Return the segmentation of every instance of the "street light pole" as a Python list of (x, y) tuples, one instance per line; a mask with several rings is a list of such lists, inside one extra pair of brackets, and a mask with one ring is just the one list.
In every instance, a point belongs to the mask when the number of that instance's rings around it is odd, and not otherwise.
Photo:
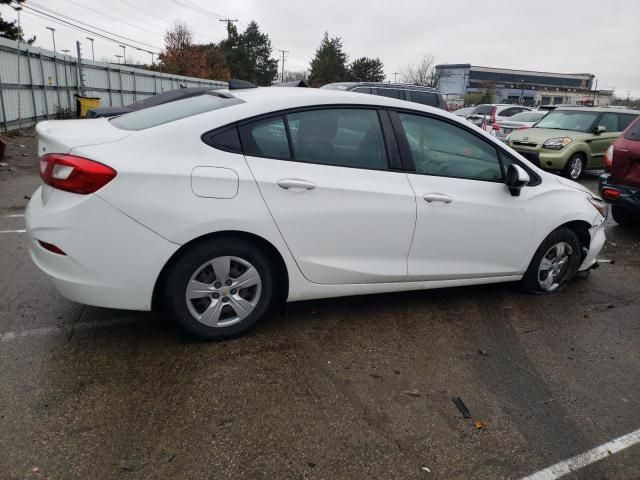
[(126, 66), (126, 46), (124, 45), (119, 45), (123, 50), (123, 62)]
[(122, 55), (115, 55), (116, 58), (118, 58), (118, 62), (119, 64), (121, 63), (120, 59), (122, 58)]
[(50, 27), (46, 27), (46, 29), (50, 30), (52, 34), (52, 36), (54, 55), (56, 52), (55, 35), (55, 28)]
[(92, 61), (96, 62), (95, 61), (94, 50), (94, 38), (88, 37), (85, 38), (91, 42), (92, 57)]
[[(21, 81), (21, 70), (20, 66), (21, 62), (21, 51), (20, 47), (21, 39), (21, 18), (20, 13), (23, 7), (19, 6), (12, 6), (17, 13), (17, 23), (18, 27), (17, 44), (17, 82), (20, 87)], [(21, 128), (21, 98), (20, 91), (18, 91), (17, 99), (18, 115), (17, 119), (18, 121), (18, 130), (22, 129)]]

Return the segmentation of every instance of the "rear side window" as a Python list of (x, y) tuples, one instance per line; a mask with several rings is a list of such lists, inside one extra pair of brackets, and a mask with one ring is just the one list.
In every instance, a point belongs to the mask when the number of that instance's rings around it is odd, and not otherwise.
[(426, 105), (437, 107), (439, 106), (438, 98), (437, 94), (430, 92), (410, 90), (412, 91), (409, 91), (410, 101)]
[(624, 131), (637, 117), (637, 115), (629, 114), (620, 114), (618, 115), (619, 119), (619, 131)]
[(387, 169), (388, 165), (382, 131), (377, 111), (364, 109), (325, 109), (300, 112), (287, 115), (287, 119), (295, 160), (330, 165), (372, 169)]
[(478, 115), (490, 115), (492, 110), (492, 106), (490, 105), (480, 105), (475, 108), (471, 113), (471, 114)]
[(640, 118), (639, 116), (636, 120), (625, 134), (625, 139), (640, 141)]
[(501, 181), (503, 177), (499, 159), (495, 148), (471, 133), (457, 126), (433, 118), (409, 114), (400, 113), (399, 118), (402, 124), (415, 167), (417, 173), (440, 176), (487, 181)]
[(508, 108), (498, 113), (499, 116), (506, 117), (510, 117), (517, 114), (521, 112), (523, 110), (520, 108), (515, 107), (511, 108)]
[(207, 144), (215, 148), (235, 153), (242, 153), (242, 148), (237, 127), (234, 124), (233, 126), (211, 132), (207, 132), (202, 136), (202, 140)]
[(405, 95), (403, 90), (399, 89), (389, 88), (382, 88), (378, 87), (377, 89), (377, 93), (379, 96), (383, 96), (398, 99), (405, 99)]
[(286, 130), (283, 117), (275, 117), (259, 121), (246, 125), (240, 126), (239, 130), (243, 148), (245, 154), (251, 156), (268, 157), (282, 159), (290, 159), (290, 153)]
[(244, 102), (238, 98), (232, 97), (224, 97), (213, 94), (198, 95), (200, 96), (191, 97), (147, 108), (122, 115), (109, 120), (112, 125), (118, 128), (126, 130), (141, 130), (167, 123), (191, 116), (239, 104)]

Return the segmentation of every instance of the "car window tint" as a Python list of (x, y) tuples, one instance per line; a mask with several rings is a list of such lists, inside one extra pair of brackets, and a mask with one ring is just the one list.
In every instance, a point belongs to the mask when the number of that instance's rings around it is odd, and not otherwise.
[(352, 90), (354, 92), (361, 93), (372, 94), (372, 88), (370, 87), (357, 87)]
[(510, 117), (520, 112), (520, 109), (518, 108), (508, 108), (498, 113), (499, 116), (506, 117)]
[(633, 123), (629, 129), (625, 134), (625, 138), (631, 140), (635, 140), (640, 141), (640, 117), (638, 117), (638, 119)]
[(240, 134), (244, 153), (247, 155), (262, 156), (285, 159), (290, 159), (289, 147), (283, 117), (275, 117), (248, 124), (240, 127)]
[(378, 87), (377, 89), (377, 93), (379, 96), (383, 96), (398, 99), (405, 99), (404, 91), (399, 89), (389, 88), (384, 88)]
[(637, 118), (637, 115), (629, 114), (618, 114), (619, 120), (619, 131), (623, 131), (624, 130)]
[(242, 149), (238, 131), (235, 125), (217, 131), (206, 133), (202, 138), (204, 142), (214, 147), (222, 150), (241, 153)]
[(378, 116), (376, 110), (356, 109), (325, 109), (308, 111), (286, 115), (292, 142), (294, 160), (323, 164), (361, 168), (382, 169), (388, 168), (385, 146)]
[(412, 90), (409, 93), (411, 101), (421, 104), (438, 107), (438, 98), (436, 94), (431, 92), (419, 91)]
[(618, 115), (614, 113), (604, 113), (598, 122), (598, 125), (605, 127), (607, 132), (615, 132), (619, 131), (618, 128)]
[(443, 121), (427, 117), (401, 113), (399, 115), (417, 173), (489, 181), (502, 181), (502, 173), (497, 153), (495, 148), (466, 130)]
[(475, 115), (490, 115), (493, 107), (490, 105), (480, 105), (475, 108), (471, 113)]

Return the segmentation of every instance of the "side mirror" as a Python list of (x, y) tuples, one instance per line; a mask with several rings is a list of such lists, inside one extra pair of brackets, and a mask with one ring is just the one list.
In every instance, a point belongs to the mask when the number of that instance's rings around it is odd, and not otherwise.
[(528, 184), (530, 180), (530, 176), (523, 168), (519, 166), (514, 164), (510, 164), (507, 170), (506, 180), (506, 184), (509, 189), (512, 196), (519, 196), (522, 188)]
[(607, 130), (605, 126), (599, 125), (598, 125), (595, 131), (595, 134), (598, 135), (606, 132)]

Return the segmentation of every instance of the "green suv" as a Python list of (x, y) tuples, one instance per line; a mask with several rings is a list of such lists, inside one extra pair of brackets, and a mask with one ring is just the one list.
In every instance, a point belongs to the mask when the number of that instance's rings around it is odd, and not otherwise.
[(600, 169), (604, 167), (604, 154), (608, 147), (631, 122), (640, 114), (638, 110), (588, 107), (560, 107), (551, 112), (531, 128), (515, 131), (508, 136), (507, 144), (536, 165), (548, 170), (558, 171), (572, 180), (578, 180), (585, 169)]

